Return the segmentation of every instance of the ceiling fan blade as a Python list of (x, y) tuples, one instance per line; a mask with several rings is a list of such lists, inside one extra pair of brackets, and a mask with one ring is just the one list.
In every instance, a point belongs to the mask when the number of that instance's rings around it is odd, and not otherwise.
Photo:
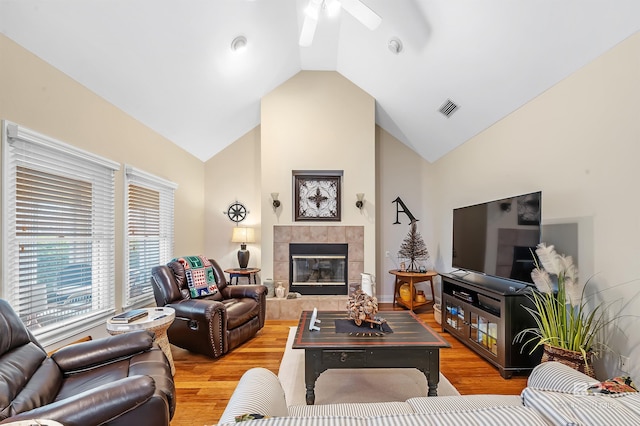
[(322, 1), (323, 0), (310, 0), (304, 11), (304, 19), (299, 40), (299, 45), (303, 47), (309, 47), (312, 43), (318, 22)]
[(307, 47), (312, 44), (317, 25), (318, 21), (317, 19), (314, 19), (308, 16), (305, 16), (302, 27), (299, 40), (299, 45), (303, 47)]
[(341, 4), (344, 10), (345, 10), (370, 30), (374, 30), (381, 24), (382, 18), (371, 9), (359, 0), (341, 0)]

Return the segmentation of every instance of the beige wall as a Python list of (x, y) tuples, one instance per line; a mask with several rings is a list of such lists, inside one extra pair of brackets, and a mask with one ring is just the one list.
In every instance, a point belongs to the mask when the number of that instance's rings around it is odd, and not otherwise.
[(248, 244), (246, 248), (250, 251), (249, 267), (260, 267), (262, 263), (260, 225), (261, 217), (260, 148), (260, 125), (247, 133), (205, 163), (205, 254), (216, 260), (223, 269), (238, 267), (237, 252), (240, 247), (238, 243), (231, 243), (232, 228), (237, 225), (230, 220), (228, 216), (222, 213), (227, 211), (229, 205), (237, 201), (245, 205), (249, 212), (240, 225), (256, 228), (256, 242)]
[[(442, 255), (442, 265), (445, 270), (451, 267), (451, 208), (542, 189), (542, 214), (544, 224), (577, 223), (579, 230), (579, 267), (582, 280), (595, 276), (590, 285), (591, 291), (603, 291), (596, 298), (617, 301), (612, 310), (635, 316), (622, 319), (618, 324), (625, 332), (616, 334), (609, 343), (614, 350), (635, 360), (640, 359), (640, 334), (633, 332), (637, 314), (640, 310), (640, 199), (636, 195), (640, 174), (638, 163), (640, 153), (640, 34), (636, 34), (434, 164), (438, 192), (433, 207), (438, 226), (438, 250)], [(610, 353), (607, 362), (609, 376), (616, 372), (617, 360)], [(635, 364), (630, 373), (640, 374), (640, 365)]]
[[(342, 203), (342, 222), (304, 222), (304, 225), (364, 225), (365, 251), (364, 272), (374, 272), (376, 268), (375, 245), (376, 194), (375, 185), (375, 99), (336, 72), (320, 71), (302, 71), (261, 99), (261, 139), (262, 267), (264, 277), (272, 277), (273, 253), (273, 225), (302, 224), (293, 220), (292, 170), (343, 170)], [(282, 205), (275, 213), (272, 207), (270, 192), (278, 192)], [(366, 200), (364, 208), (360, 210), (355, 207), (356, 195), (363, 191)]]
[(116, 307), (121, 304), (123, 244), (123, 172), (125, 163), (178, 184), (175, 196), (175, 253), (201, 253), (204, 247), (204, 208), (203, 203), (204, 167), (202, 162), (132, 118), (70, 78), (33, 55), (4, 36), (0, 35), (0, 119), (5, 119), (82, 149), (120, 163), (121, 167), (116, 176)]
[[(429, 251), (430, 257), (424, 264), (430, 269), (434, 267), (437, 257), (433, 217), (435, 182), (432, 171), (434, 167), (408, 147), (396, 139), (383, 129), (378, 127), (376, 133), (377, 174), (376, 175), (378, 204), (377, 209), (377, 252), (378, 262), (377, 279), (378, 299), (383, 302), (393, 302), (394, 276), (389, 274), (389, 270), (399, 268), (397, 254), (410, 229), (408, 216), (401, 213), (397, 215), (400, 224), (396, 224), (397, 205), (392, 202), (399, 196), (412, 215), (418, 220), (417, 227)], [(418, 283), (417, 287), (424, 290), (426, 295), (430, 296), (430, 288), (424, 283)], [(385, 256), (389, 250), (389, 257)]]

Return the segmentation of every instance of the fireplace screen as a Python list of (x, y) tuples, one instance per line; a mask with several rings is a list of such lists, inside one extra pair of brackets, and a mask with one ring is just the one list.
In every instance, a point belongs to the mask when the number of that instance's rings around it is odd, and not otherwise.
[(346, 294), (348, 272), (347, 268), (348, 262), (348, 246), (344, 244), (290, 244), (290, 291), (298, 292), (302, 294)]
[(340, 255), (296, 255), (292, 256), (293, 268), (293, 275), (292, 280), (294, 285), (315, 285), (319, 283), (326, 285), (345, 285), (345, 275), (344, 277), (346, 256)]

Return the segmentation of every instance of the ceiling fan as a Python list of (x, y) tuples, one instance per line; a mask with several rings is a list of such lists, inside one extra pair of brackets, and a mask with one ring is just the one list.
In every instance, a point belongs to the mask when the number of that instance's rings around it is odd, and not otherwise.
[(380, 25), (382, 18), (360, 0), (310, 0), (304, 12), (305, 15), (299, 40), (299, 46), (307, 47), (312, 44), (319, 18), (322, 9), (326, 9), (329, 14), (335, 14), (342, 8), (365, 26), (371, 30), (375, 30)]

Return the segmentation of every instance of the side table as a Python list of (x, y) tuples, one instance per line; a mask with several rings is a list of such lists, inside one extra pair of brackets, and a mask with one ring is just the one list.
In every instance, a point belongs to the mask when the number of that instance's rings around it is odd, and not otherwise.
[(114, 335), (125, 333), (137, 330), (147, 330), (155, 333), (155, 340), (169, 361), (172, 375), (175, 375), (175, 368), (169, 341), (166, 332), (169, 327), (173, 322), (175, 318), (175, 309), (167, 307), (160, 308), (143, 308), (148, 311), (148, 315), (144, 317), (126, 324), (118, 323), (113, 323), (111, 319), (107, 320), (106, 327), (109, 334)]
[[(433, 281), (434, 276), (438, 275), (438, 273), (434, 271), (420, 272), (414, 272), (395, 270), (390, 270), (389, 273), (395, 276), (394, 295), (394, 300), (393, 305), (398, 304), (407, 308), (412, 311), (418, 307), (427, 304), (433, 304), (435, 301), (435, 295)], [(432, 295), (432, 300), (427, 300), (423, 302), (415, 302), (415, 283), (429, 281)], [(408, 283), (411, 297), (409, 302), (403, 301), (399, 294), (400, 287), (403, 283)]]
[(247, 277), (249, 285), (251, 282), (251, 277), (253, 274), (253, 284), (257, 284), (256, 274), (262, 269), (256, 268), (232, 268), (228, 269), (225, 269), (224, 272), (229, 274), (230, 278), (229, 284), (233, 284), (233, 279), (236, 278), (236, 284), (240, 283), (239, 282), (239, 277)]

